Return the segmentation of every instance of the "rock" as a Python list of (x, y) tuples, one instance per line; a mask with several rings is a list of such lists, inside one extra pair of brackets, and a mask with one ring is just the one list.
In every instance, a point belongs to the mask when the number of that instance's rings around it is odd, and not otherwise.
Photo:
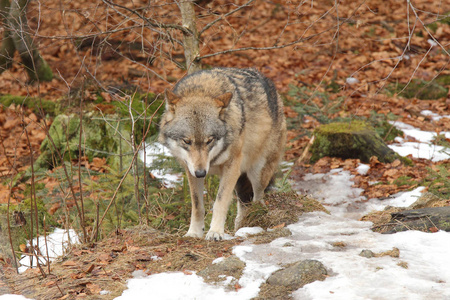
[(443, 200), (437, 196), (429, 192), (426, 192), (420, 196), (415, 202), (408, 207), (408, 209), (418, 209), (428, 207), (432, 207), (434, 203), (437, 203)]
[(368, 258), (376, 257), (391, 256), (389, 257), (399, 258), (400, 256), (400, 250), (397, 248), (395, 247), (391, 250), (390, 250), (378, 253), (374, 253), (373, 251), (365, 249), (361, 251), (360, 256)]
[(219, 262), (208, 266), (197, 274), (204, 278), (208, 282), (215, 281), (215, 282), (219, 281), (223, 281), (225, 279), (223, 275), (227, 276), (231, 276), (237, 279), (241, 277), (243, 269), (245, 268), (246, 264), (239, 259), (239, 258), (235, 256), (231, 256)]
[(364, 249), (364, 251), (363, 249), (359, 255), (363, 257), (370, 258), (375, 257), (375, 254), (370, 250)]
[(345, 159), (350, 158), (358, 159), (367, 164), (372, 156), (376, 156), (380, 162), (391, 162), (397, 159), (403, 158), (389, 148), (372, 127), (361, 121), (353, 121), (351, 122), (332, 123), (319, 126), (314, 132), (315, 140), (311, 148), (311, 161), (314, 162), (325, 156), (338, 157)]
[[(132, 150), (127, 141), (130, 141), (130, 132), (124, 129), (119, 125), (120, 121), (112, 121), (113, 115), (109, 116), (108, 122), (90, 113), (83, 115), (82, 124), (82, 155), (88, 157), (89, 161), (92, 161), (93, 157), (107, 157), (115, 162), (108, 161), (109, 164), (119, 164), (119, 156), (115, 155), (121, 152), (128, 155), (124, 160), (131, 160), (132, 154)], [(68, 115), (62, 114), (57, 116), (50, 127), (48, 135), (41, 144), (41, 154), (35, 164), (36, 168), (53, 168), (61, 163), (60, 154), (66, 162), (79, 157), (80, 130), (81, 124), (79, 116), (75, 114)], [(127, 165), (124, 161), (122, 165)]]
[(292, 265), (281, 270), (277, 271), (270, 276), (267, 281), (268, 284), (276, 286), (283, 286), (287, 288), (292, 291), (300, 288), (309, 283), (319, 280), (323, 281), (326, 278), (327, 272), (325, 268), (322, 263), (316, 260), (306, 260), (295, 263)]
[(252, 240), (253, 244), (262, 244), (269, 243), (274, 240), (281, 237), (287, 237), (292, 235), (292, 233), (289, 229), (284, 227), (285, 228), (281, 228), (275, 229), (271, 231), (264, 231), (254, 236), (252, 236), (256, 239)]

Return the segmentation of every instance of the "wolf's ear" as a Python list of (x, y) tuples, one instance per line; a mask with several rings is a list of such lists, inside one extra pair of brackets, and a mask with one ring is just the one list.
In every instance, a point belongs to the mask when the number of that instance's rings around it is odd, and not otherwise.
[(180, 98), (180, 97), (171, 91), (172, 90), (166, 89), (165, 92), (165, 98), (168, 105), (168, 106), (172, 108), (179, 102)]
[(233, 95), (231, 92), (228, 92), (214, 99), (219, 108), (224, 108), (228, 107), (229, 104), (231, 100)]

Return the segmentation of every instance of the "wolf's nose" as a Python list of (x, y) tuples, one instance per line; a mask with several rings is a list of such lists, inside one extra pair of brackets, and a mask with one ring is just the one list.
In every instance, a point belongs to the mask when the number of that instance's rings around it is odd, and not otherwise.
[(205, 177), (207, 172), (205, 171), (207, 170), (197, 170), (195, 171), (195, 175), (197, 178), (201, 178)]

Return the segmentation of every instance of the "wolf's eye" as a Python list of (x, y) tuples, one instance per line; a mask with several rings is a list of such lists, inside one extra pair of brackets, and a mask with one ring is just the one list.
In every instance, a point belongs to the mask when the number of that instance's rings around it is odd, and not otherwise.
[(187, 145), (191, 145), (192, 143), (193, 142), (189, 139), (182, 139), (183, 142)]
[(209, 137), (207, 141), (206, 142), (207, 145), (211, 144), (214, 140), (214, 137)]

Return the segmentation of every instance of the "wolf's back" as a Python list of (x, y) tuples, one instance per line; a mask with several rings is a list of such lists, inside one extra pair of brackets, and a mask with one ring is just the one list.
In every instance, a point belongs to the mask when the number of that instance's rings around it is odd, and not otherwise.
[(174, 92), (182, 97), (193, 96), (215, 98), (228, 92), (233, 92), (233, 101), (242, 109), (250, 112), (254, 109), (259, 109), (266, 107), (270, 112), (271, 117), (275, 120), (283, 118), (283, 112), (281, 100), (272, 81), (267, 78), (255, 69), (218, 68), (200, 71), (189, 75), (180, 80), (174, 88)]

